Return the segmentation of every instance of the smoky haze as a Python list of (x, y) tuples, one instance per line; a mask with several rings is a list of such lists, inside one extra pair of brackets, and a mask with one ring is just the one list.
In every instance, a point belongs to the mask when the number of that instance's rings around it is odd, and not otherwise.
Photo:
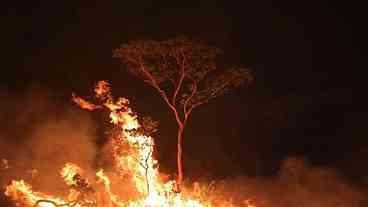
[(284, 160), (280, 167), (278, 174), (271, 177), (259, 177), (255, 176), (243, 177), (235, 177), (219, 181), (213, 184), (213, 190), (209, 191), (210, 195), (214, 197), (232, 198), (236, 206), (245, 206), (244, 199), (249, 199), (249, 202), (257, 207), (363, 207), (368, 205), (366, 197), (367, 193), (367, 189), (359, 188), (350, 184), (340, 176), (335, 170), (319, 167), (315, 167), (309, 164), (305, 159), (298, 157), (291, 157)]
[(24, 179), (38, 189), (43, 189), (48, 192), (61, 193), (65, 191), (65, 186), (60, 179), (59, 172), (66, 162), (72, 162), (80, 166), (89, 173), (93, 167), (95, 161), (97, 149), (96, 143), (96, 130), (94, 121), (88, 113), (80, 110), (72, 104), (64, 105), (55, 98), (50, 91), (35, 86), (23, 93), (18, 95), (0, 94), (1, 101), (0, 106), (0, 122), (2, 123), (0, 127), (0, 158), (8, 160), (8, 169), (1, 169), (0, 179), (2, 186), (7, 183), (12, 179)]
[[(103, 146), (95, 144), (98, 136), (97, 126), (91, 114), (82, 110), (70, 103), (59, 102), (52, 92), (38, 87), (34, 87), (19, 95), (1, 94), (0, 113), (0, 157), (9, 160), (9, 167), (0, 169), (0, 179), (2, 187), (12, 179), (23, 179), (32, 184), (36, 190), (62, 195), (67, 192), (66, 186), (61, 180), (58, 172), (66, 162), (72, 162), (80, 166), (86, 171), (87, 175), (92, 177), (100, 154), (107, 151)], [(247, 198), (258, 207), (302, 207), (306, 206), (323, 207), (362, 207), (368, 205), (365, 197), (367, 190), (351, 185), (341, 177), (332, 169), (314, 167), (302, 158), (287, 158), (282, 162), (277, 175), (265, 177), (249, 176), (233, 177), (217, 181), (210, 185), (212, 179), (210, 175), (199, 182), (200, 189), (208, 197), (216, 197), (231, 198), (239, 206), (244, 206)], [(189, 171), (204, 171), (197, 174), (208, 175), (207, 169), (194, 166)], [(123, 189), (119, 184), (119, 193), (126, 195), (130, 192), (130, 188)], [(9, 206), (13, 203), (4, 204), (8, 201), (0, 201), (0, 206)], [(226, 163), (226, 157), (218, 161)], [(188, 188), (192, 188), (193, 184), (189, 184)], [(216, 156), (227, 156), (223, 154)], [(1, 200), (5, 199), (3, 194)]]

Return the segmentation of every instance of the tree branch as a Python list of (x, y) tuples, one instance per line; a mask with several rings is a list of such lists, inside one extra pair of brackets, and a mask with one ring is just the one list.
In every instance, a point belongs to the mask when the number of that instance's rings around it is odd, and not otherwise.
[(188, 117), (191, 111), (192, 110), (187, 111), (187, 108), (188, 104), (190, 101), (194, 96), (197, 91), (197, 83), (195, 80), (193, 84), (193, 89), (190, 95), (186, 100), (183, 107), (184, 111), (185, 119)]
[(196, 81), (194, 86), (195, 88), (195, 90), (193, 90), (189, 98), (185, 101), (184, 108), (185, 120), (189, 116), (193, 109), (196, 108), (196, 107), (208, 102), (210, 99), (216, 97), (216, 94), (220, 91), (225, 88), (229, 81), (227, 81), (223, 84), (219, 86), (216, 90), (209, 94), (209, 95), (205, 100), (197, 102), (197, 103), (192, 105), (189, 109), (188, 111), (187, 107), (187, 103), (188, 105), (190, 99), (194, 96), (197, 91), (197, 86)]
[(210, 99), (215, 98), (218, 92), (224, 89), (225, 89), (226, 85), (231, 81), (229, 80), (227, 81), (221, 85), (219, 87), (215, 88), (215, 90), (210, 93), (206, 99), (200, 102), (197, 102), (199, 103), (195, 105), (198, 106), (208, 102)]
[(172, 105), (175, 106), (176, 104), (176, 98), (179, 92), (182, 85), (183, 81), (185, 77), (185, 74), (183, 70), (182, 71), (181, 75), (179, 81), (179, 82), (174, 93), (172, 100)]
[(209, 98), (214, 97), (215, 97), (218, 92), (225, 88), (228, 83), (229, 82), (231, 81), (229, 80), (225, 82), (225, 83), (221, 85), (217, 88), (211, 93), (210, 94)]
[[(163, 61), (162, 65), (162, 69), (165, 71), (166, 69), (167, 71), (168, 65), (169, 64), (165, 54), (164, 55), (161, 51), (160, 54)], [(167, 77), (167, 78), (172, 84), (175, 90), (176, 86), (177, 88), (177, 83), (175, 81), (171, 76), (170, 78), (170, 75), (165, 76)]]
[(183, 80), (184, 80), (186, 75), (185, 70), (185, 55), (184, 55), (182, 50), (180, 50), (181, 56), (182, 56), (182, 60), (180, 64), (180, 60), (176, 55), (175, 58), (177, 62), (180, 66), (181, 73), (180, 77), (179, 82), (174, 93), (172, 101), (172, 105), (176, 106), (176, 98), (182, 86)]
[(170, 102), (165, 92), (159, 86), (156, 81), (150, 73), (145, 69), (144, 65), (143, 65), (140, 60), (139, 65), (141, 66), (139, 67), (141, 71), (145, 74), (150, 81), (152, 86), (158, 91), (164, 100), (173, 111), (175, 115), (176, 120), (179, 125), (182, 125), (182, 120), (181, 120), (179, 115), (175, 107)]

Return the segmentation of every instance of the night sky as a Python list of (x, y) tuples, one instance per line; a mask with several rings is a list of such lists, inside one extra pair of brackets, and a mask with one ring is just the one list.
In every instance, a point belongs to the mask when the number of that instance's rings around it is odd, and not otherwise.
[(88, 94), (96, 81), (103, 79), (110, 80), (115, 95), (129, 98), (138, 113), (151, 116), (160, 121), (160, 130), (156, 138), (159, 158), (164, 169), (175, 170), (175, 119), (155, 91), (124, 71), (118, 59), (112, 58), (112, 50), (128, 40), (151, 39), (163, 40), (181, 35), (204, 41), (223, 50), (223, 54), (218, 58), (221, 66), (242, 65), (252, 70), (256, 80), (252, 86), (240, 89), (231, 94), (217, 99), (193, 112), (185, 137), (186, 167), (202, 168), (198, 171), (187, 172), (192, 176), (211, 175), (221, 177), (236, 175), (271, 175), (278, 171), (281, 160), (291, 156), (302, 156), (316, 166), (331, 167), (353, 181), (362, 182), (368, 171), (365, 158), (368, 154), (368, 134), (366, 129), (365, 78), (364, 74), (366, 54), (364, 38), (368, 35), (363, 28), (365, 24), (362, 5), (340, 4), (334, 1), (275, 1), (269, 0), (247, 1), (179, 1), (149, 1), (11, 1), (2, 5), (1, 32), (1, 49), (2, 53), (0, 90), (2, 94), (20, 96), (31, 87), (45, 88), (53, 93), (54, 99), (64, 105), (72, 104), (70, 98), (72, 92)]

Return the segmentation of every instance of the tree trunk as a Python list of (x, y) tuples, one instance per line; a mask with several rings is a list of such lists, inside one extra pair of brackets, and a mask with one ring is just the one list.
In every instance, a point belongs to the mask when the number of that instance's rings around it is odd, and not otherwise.
[(182, 183), (184, 175), (183, 162), (183, 154), (182, 150), (183, 146), (183, 139), (184, 125), (180, 125), (182, 126), (179, 126), (177, 137), (177, 161), (178, 175), (177, 182), (179, 189), (177, 190), (180, 190), (180, 186)]

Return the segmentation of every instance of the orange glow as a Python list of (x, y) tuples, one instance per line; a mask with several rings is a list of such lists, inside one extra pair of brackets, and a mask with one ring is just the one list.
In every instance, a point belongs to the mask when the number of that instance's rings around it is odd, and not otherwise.
[(76, 182), (74, 178), (74, 176), (83, 172), (78, 166), (72, 163), (66, 163), (64, 168), (61, 170), (60, 174), (62, 178), (63, 178), (67, 185), (71, 185), (76, 184)]
[[(113, 192), (112, 184), (112, 180), (102, 168), (96, 172), (96, 180), (91, 183), (93, 189), (92, 196), (83, 196), (83, 192), (73, 187), (66, 198), (60, 198), (43, 193), (33, 191), (31, 186), (22, 180), (18, 181), (13, 180), (6, 188), (5, 194), (21, 206), (32, 207), (36, 204), (41, 207), (55, 207), (55, 203), (59, 206), (63, 204), (68, 207), (96, 206), (101, 207), (216, 207), (231, 207), (232, 205), (228, 201), (218, 202), (223, 204), (213, 204), (211, 200), (197, 196), (195, 192), (189, 192), (184, 190), (180, 193), (175, 192), (175, 180), (162, 181), (157, 165), (157, 160), (153, 158), (154, 144), (154, 139), (150, 136), (132, 132), (141, 128), (136, 115), (129, 106), (129, 100), (122, 98), (114, 99), (111, 94), (109, 84), (105, 81), (99, 81), (94, 91), (98, 104), (92, 103), (81, 98), (73, 95), (73, 99), (81, 108), (90, 110), (101, 109), (107, 109), (109, 112), (110, 122), (119, 129), (119, 135), (110, 138), (111, 152), (114, 160), (115, 170), (115, 174), (119, 177), (125, 176), (134, 185), (132, 191), (138, 192), (138, 197), (129, 199), (122, 198)], [(79, 186), (78, 176), (83, 176), (84, 172), (81, 168), (70, 162), (65, 164), (64, 168), (60, 172), (61, 177), (68, 186)], [(256, 207), (247, 202), (244, 206)], [(125, 185), (122, 178), (122, 183), (118, 185)], [(103, 186), (98, 189), (98, 185)]]

